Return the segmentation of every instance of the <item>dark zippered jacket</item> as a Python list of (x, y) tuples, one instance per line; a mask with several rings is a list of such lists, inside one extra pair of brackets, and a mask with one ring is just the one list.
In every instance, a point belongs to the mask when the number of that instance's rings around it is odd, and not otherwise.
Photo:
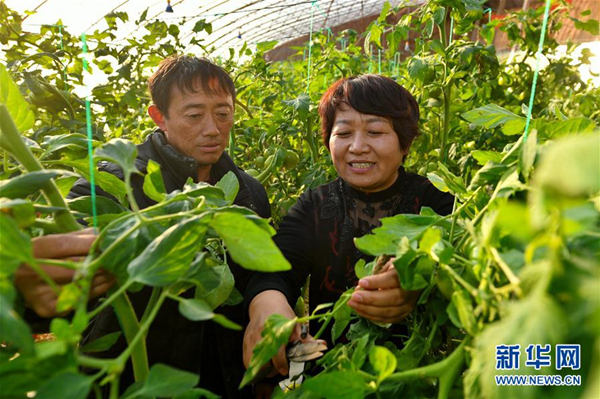
[[(159, 363), (200, 374), (200, 386), (228, 398), (249, 396), (249, 391), (237, 391), (244, 371), (242, 352), (243, 331), (233, 331), (211, 322), (191, 322), (179, 314), (176, 301), (165, 301), (146, 338), (150, 366)], [(197, 182), (197, 162), (192, 158), (182, 155), (166, 142), (163, 131), (157, 130), (148, 136), (144, 143), (138, 146), (137, 168), (143, 175), (132, 175), (131, 184), (135, 198), (141, 209), (157, 203), (145, 195), (142, 188), (148, 162), (152, 160), (160, 164), (165, 187), (168, 192), (182, 188), (189, 177)], [(234, 204), (251, 209), (264, 218), (269, 218), (271, 214), (265, 188), (255, 179), (236, 166), (226, 152), (211, 168), (211, 182), (218, 182), (227, 172), (232, 171), (238, 179), (240, 188)], [(118, 321), (112, 309), (108, 307), (101, 312), (93, 322), (83, 342), (91, 342), (111, 332), (120, 331)], [(150, 297), (151, 289), (147, 287), (139, 292), (128, 294), (140, 319)], [(236, 281), (236, 288), (243, 293), (249, 273), (230, 260), (229, 265)], [(221, 307), (217, 311), (239, 324), (243, 324), (243, 305)], [(79, 179), (67, 197), (74, 198), (91, 195), (91, 185), (86, 179)], [(118, 342), (108, 351), (92, 355), (105, 358), (117, 357), (127, 345), (122, 335)], [(99, 168), (123, 179), (123, 172), (113, 163), (101, 162)], [(134, 382), (130, 362), (122, 377), (120, 386), (123, 390)], [(111, 197), (108, 193), (96, 186), (96, 194)], [(187, 292), (183, 296), (192, 297), (194, 292)]]

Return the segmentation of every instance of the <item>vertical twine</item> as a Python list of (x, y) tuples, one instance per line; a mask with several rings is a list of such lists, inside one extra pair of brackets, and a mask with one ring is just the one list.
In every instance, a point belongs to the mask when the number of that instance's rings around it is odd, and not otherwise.
[(310, 28), (309, 39), (308, 58), (307, 77), (306, 94), (310, 93), (309, 92), (310, 80), (311, 68), (312, 36), (313, 32), (314, 12), (315, 4), (317, 0), (313, 0), (311, 4)]
[(543, 53), (544, 38), (546, 33), (548, 18), (549, 18), (550, 0), (546, 0), (545, 10), (540, 39), (538, 50), (536, 54), (536, 68), (534, 74), (527, 115), (527, 117), (523, 141), (526, 141), (528, 136), (532, 115), (532, 111), (539, 72), (540, 66), (540, 60)]
[[(97, 216), (96, 194), (95, 187), (95, 168), (93, 155), (92, 136), (91, 113), (91, 109), (89, 95), (87, 95), (85, 101), (87, 134), (88, 144), (89, 171), (90, 175), (93, 221), (93, 226), (96, 233), (98, 229)], [(83, 58), (83, 69), (89, 73), (89, 67), (86, 56), (87, 56), (87, 45), (85, 32), (81, 35)]]

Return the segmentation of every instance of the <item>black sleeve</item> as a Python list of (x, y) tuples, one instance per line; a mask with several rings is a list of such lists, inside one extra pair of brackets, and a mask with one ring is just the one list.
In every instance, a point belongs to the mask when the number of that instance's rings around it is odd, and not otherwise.
[(239, 169), (240, 174), (252, 195), (252, 200), (256, 207), (255, 211), (260, 217), (269, 219), (271, 216), (271, 211), (270, 204), (268, 198), (267, 193), (264, 187), (260, 182), (249, 175), (245, 172), (243, 170)]
[[(69, 199), (73, 199), (85, 196), (91, 196), (91, 186), (90, 182), (83, 178), (79, 178), (74, 184), (66, 198)], [(115, 197), (102, 189), (96, 185), (95, 188), (96, 195), (106, 197), (112, 200), (118, 204), (119, 200)], [(115, 173), (115, 169), (108, 169), (100, 167), (98, 171), (111, 173), (118, 177), (118, 178), (122, 179), (122, 173)], [(120, 169), (117, 171), (120, 172)]]
[(314, 213), (309, 191), (301, 196), (282, 221), (276, 234), (273, 239), (287, 260), (291, 263), (292, 269), (286, 272), (268, 273), (255, 272), (250, 276), (245, 293), (244, 298), (247, 307), (253, 298), (261, 292), (268, 290), (276, 290), (283, 293), (293, 308), (300, 293), (300, 289), (311, 272), (313, 261), (314, 247), (313, 243), (314, 235)]
[(422, 206), (431, 207), (438, 215), (445, 216), (451, 214), (453, 210), (454, 202), (454, 196), (449, 193), (446, 193), (439, 190), (432, 184), (428, 182), (425, 187), (422, 198)]

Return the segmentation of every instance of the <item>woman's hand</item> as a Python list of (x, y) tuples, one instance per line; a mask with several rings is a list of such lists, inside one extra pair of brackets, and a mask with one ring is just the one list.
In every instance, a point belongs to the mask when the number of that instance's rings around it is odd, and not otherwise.
[[(76, 259), (87, 255), (96, 237), (93, 233), (92, 228), (66, 234), (55, 234), (34, 238), (32, 242), (34, 257), (42, 259)], [(58, 314), (56, 310), (57, 295), (53, 288), (46, 283), (38, 273), (29, 266), (23, 263), (15, 272), (14, 284), (24, 297), (26, 304), (34, 310), (40, 317), (53, 317)], [(40, 264), (41, 268), (49, 275), (59, 288), (72, 282), (76, 271), (58, 266)], [(90, 298), (98, 297), (107, 291), (115, 281), (114, 277), (106, 271), (99, 270), (93, 278), (90, 293)]]
[(359, 284), (348, 303), (348, 305), (355, 309), (358, 314), (375, 322), (390, 323), (397, 323), (409, 315), (415, 308), (422, 290), (412, 291), (402, 289), (400, 283), (398, 276), (391, 259), (384, 267), (383, 272), (379, 274), (365, 277), (359, 280)]
[[(249, 315), (250, 321), (245, 331), (243, 345), (243, 359), (245, 367), (248, 368), (254, 347), (262, 340), (261, 334), (264, 324), (268, 317), (274, 314), (280, 314), (290, 319), (297, 317), (288, 303), (284, 294), (276, 290), (268, 290), (262, 292), (252, 299), (249, 308)], [(289, 371), (289, 367), (285, 352), (285, 344), (279, 350), (276, 356), (271, 359), (276, 372), (269, 376), (272, 376), (278, 373), (285, 376)], [(300, 328), (297, 324), (290, 338), (290, 342), (300, 339)]]

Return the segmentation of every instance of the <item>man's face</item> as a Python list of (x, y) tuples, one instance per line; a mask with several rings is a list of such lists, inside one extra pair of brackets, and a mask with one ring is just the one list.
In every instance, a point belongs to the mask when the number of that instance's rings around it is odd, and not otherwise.
[(221, 156), (229, 141), (229, 135), (233, 125), (234, 107), (232, 97), (227, 94), (214, 94), (210, 95), (205, 92), (199, 82), (195, 83), (196, 92), (181, 92), (175, 84), (171, 89), (168, 117), (160, 112), (153, 104), (149, 110), (150, 116), (164, 132), (168, 143), (181, 153), (195, 159), (198, 163), (199, 168), (206, 167), (210, 168)]

